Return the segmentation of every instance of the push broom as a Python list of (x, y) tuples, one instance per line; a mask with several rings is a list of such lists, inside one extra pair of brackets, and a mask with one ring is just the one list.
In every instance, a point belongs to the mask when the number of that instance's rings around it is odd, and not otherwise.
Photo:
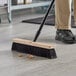
[(39, 28), (33, 41), (21, 39), (17, 38), (13, 39), (12, 50), (15, 51), (28, 54), (33, 55), (39, 56), (42, 57), (51, 58), (49, 59), (57, 58), (57, 57), (54, 47), (53, 47), (49, 44), (39, 43), (41, 42), (36, 42), (37, 39), (40, 34), (41, 31), (47, 17), (49, 13), (51, 8), (52, 8), (53, 5), (55, 0), (52, 0), (52, 1), (45, 16)]

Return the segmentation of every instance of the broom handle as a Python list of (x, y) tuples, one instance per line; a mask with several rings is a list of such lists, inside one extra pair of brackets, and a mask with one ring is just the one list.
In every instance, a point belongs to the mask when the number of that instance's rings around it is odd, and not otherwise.
[(35, 42), (40, 34), (41, 31), (46, 19), (53, 5), (55, 0), (52, 0), (52, 1), (49, 7), (43, 20), (39, 28), (33, 41)]

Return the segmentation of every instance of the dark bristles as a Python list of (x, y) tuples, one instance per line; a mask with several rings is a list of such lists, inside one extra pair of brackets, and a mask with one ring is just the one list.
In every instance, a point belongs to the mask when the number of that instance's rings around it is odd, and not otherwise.
[(30, 54), (43, 57), (50, 58), (50, 59), (57, 58), (54, 48), (49, 49), (45, 48), (38, 47), (29, 45), (22, 44), (13, 42), (12, 46), (12, 50), (15, 51), (19, 52), (24, 53)]

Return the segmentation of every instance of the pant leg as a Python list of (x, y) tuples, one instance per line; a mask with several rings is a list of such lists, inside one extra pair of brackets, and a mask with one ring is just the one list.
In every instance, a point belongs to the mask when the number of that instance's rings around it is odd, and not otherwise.
[[(55, 0), (55, 10), (56, 24), (56, 28), (59, 29), (69, 29), (69, 27), (71, 23), (70, 17), (71, 19), (70, 10), (70, 5), (69, 1), (71, 0)], [(75, 1), (76, 1), (76, 0), (75, 0)]]
[(74, 13), (75, 23), (76, 25), (76, 0), (74, 0)]

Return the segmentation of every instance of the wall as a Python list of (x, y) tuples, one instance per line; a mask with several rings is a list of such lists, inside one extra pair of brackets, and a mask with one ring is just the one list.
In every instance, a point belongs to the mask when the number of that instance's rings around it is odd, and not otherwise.
[(0, 0), (0, 6), (1, 6), (7, 3), (7, 0)]

